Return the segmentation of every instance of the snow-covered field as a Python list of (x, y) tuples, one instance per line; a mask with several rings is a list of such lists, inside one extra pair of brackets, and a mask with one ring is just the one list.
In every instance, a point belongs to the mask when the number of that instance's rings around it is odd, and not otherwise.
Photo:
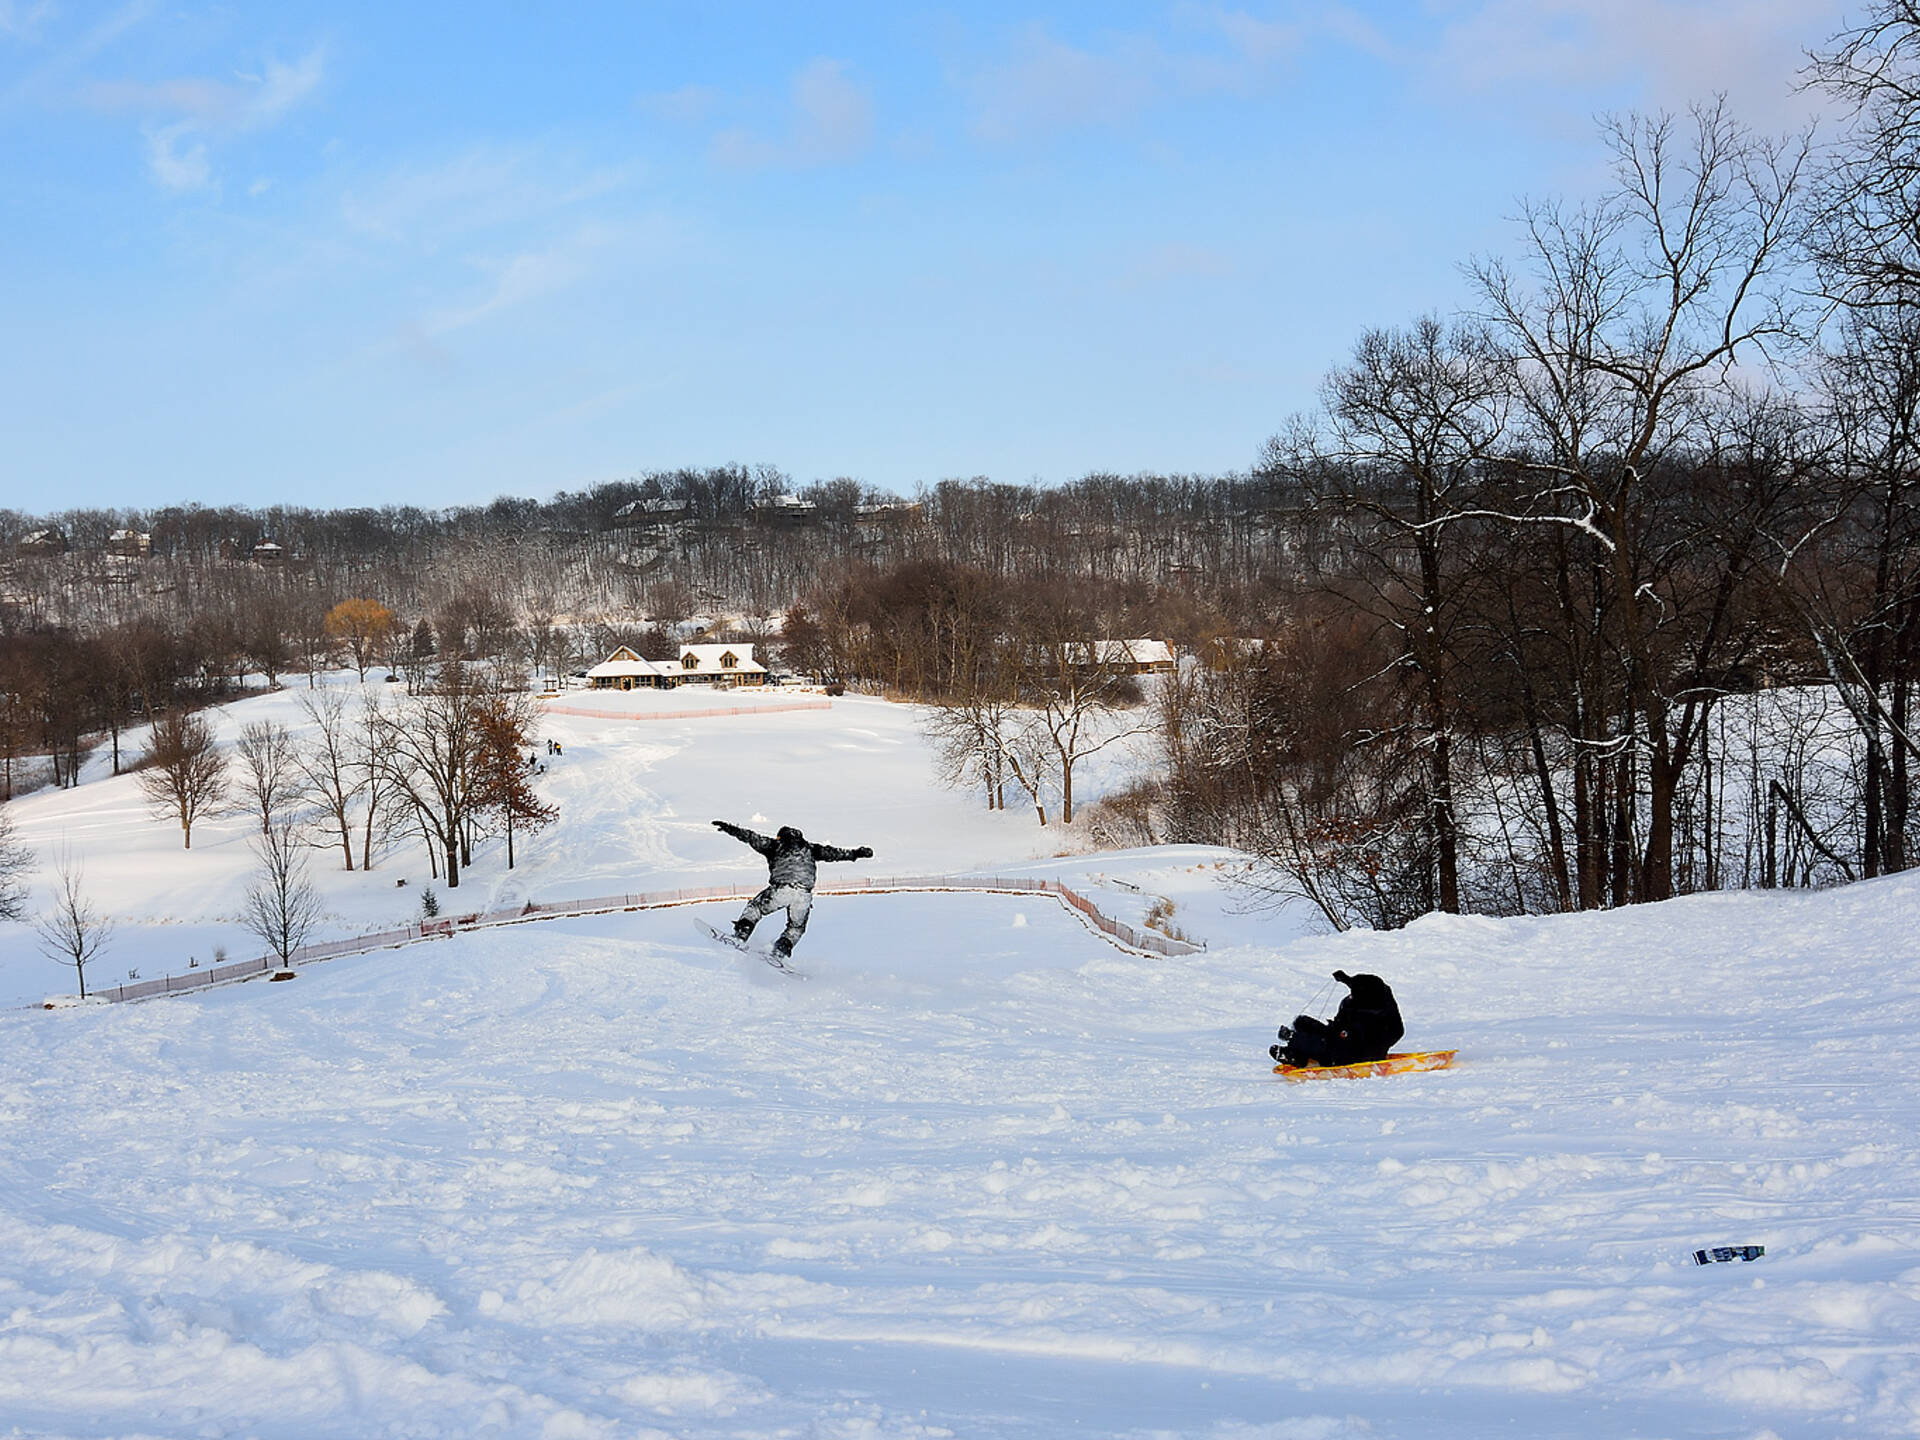
[[(1244, 914), (1228, 884), (1233, 856), (1194, 848), (1055, 858), (1057, 835), (938, 789), (906, 709), (850, 700), (829, 711), (649, 723), (558, 717), (547, 783), (565, 816), (510, 875), (484, 855), (459, 905), (746, 879), (758, 861), (707, 819), (800, 823), (822, 840), (874, 846), (887, 872), (986, 868), (1071, 877), (1128, 920), (1161, 895), (1206, 954), (1174, 961), (1126, 955), (1045, 898), (935, 893), (821, 899), (795, 981), (697, 939), (686, 909), (538, 923), (310, 967), (291, 985), (259, 982), (148, 1004), (0, 1013), (0, 1434), (82, 1436), (981, 1437), (1826, 1437), (1920, 1435), (1920, 1089), (1905, 1053), (1920, 1016), (1920, 878), (1826, 893), (1714, 896), (1606, 915), (1503, 922), (1433, 918), (1391, 935), (1314, 936), (1304, 916)], [(219, 822), (191, 854), (141, 812), (128, 780), (101, 779), (15, 808), (30, 844), (66, 838), (124, 926), (113, 954), (153, 975), (177, 938), (253, 953), (228, 919), (248, 868), (242, 821)], [(1336, 966), (1385, 975), (1408, 1014), (1408, 1045), (1460, 1047), (1453, 1072), (1286, 1087), (1267, 1072), (1265, 1044)], [(402, 854), (370, 876), (322, 875), (339, 929), (409, 918), (425, 863)], [(24, 927), (0, 928), (9, 988), (34, 997), (71, 977), (36, 965)], [(1698, 1245), (1765, 1244), (1757, 1263), (1692, 1267)], [(230, 726), (292, 703), (280, 695), (235, 706)]]

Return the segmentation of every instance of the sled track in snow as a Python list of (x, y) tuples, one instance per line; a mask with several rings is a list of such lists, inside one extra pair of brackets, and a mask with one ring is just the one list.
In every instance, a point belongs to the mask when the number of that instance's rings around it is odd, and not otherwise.
[[(470, 931), (556, 919), (749, 898), (762, 887), (751, 885), (684, 888), (551, 903), (530, 902), (507, 909), (442, 918), (400, 928), (301, 947), (291, 956), (294, 966), (447, 938)], [(1058, 881), (1029, 877), (907, 876), (858, 878), (816, 888), (816, 894), (844, 896), (909, 892), (955, 892), (1047, 895), (1078, 915), (1090, 928), (1124, 950), (1138, 954), (1176, 957), (1200, 952), (1204, 946), (1135, 927), (1106, 915), (1088, 897)], [(277, 955), (213, 967), (199, 974), (161, 977), (95, 991), (93, 997), (121, 1003), (190, 992), (256, 978), (281, 968)]]

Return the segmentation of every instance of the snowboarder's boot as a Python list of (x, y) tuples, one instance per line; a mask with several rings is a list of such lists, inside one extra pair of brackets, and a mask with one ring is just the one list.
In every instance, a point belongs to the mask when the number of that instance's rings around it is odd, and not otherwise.
[(778, 960), (784, 961), (792, 955), (792, 944), (783, 936), (773, 944), (771, 953)]
[(752, 933), (753, 925), (744, 919), (736, 920), (733, 929), (733, 933), (736, 939), (743, 944), (748, 941)]
[(1279, 1040), (1283, 1045), (1290, 1042), (1293, 1037), (1294, 1032), (1291, 1027), (1283, 1025), (1279, 1027), (1277, 1032)]
[(1270, 1047), (1269, 1054), (1276, 1063), (1285, 1064), (1292, 1064), (1286, 1049), (1281, 1045), (1277, 1044)]

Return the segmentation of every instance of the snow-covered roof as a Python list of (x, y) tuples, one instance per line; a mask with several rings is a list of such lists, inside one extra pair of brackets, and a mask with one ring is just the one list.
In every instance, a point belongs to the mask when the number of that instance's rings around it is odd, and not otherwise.
[(1134, 639), (1130, 640), (1107, 642), (1109, 649), (1108, 654), (1115, 659), (1125, 658), (1139, 664), (1171, 664), (1174, 660), (1173, 651), (1167, 642), (1150, 639)]
[(628, 519), (641, 515), (678, 515), (689, 511), (690, 503), (683, 498), (663, 498), (632, 500), (614, 512), (614, 519)]
[[(1133, 665), (1144, 666), (1173, 664), (1174, 656), (1170, 646), (1164, 641), (1141, 639), (1092, 641), (1091, 652), (1094, 658), (1090, 663), (1113, 666)], [(1075, 644), (1064, 647), (1068, 663), (1087, 664), (1088, 646)]]
[[(752, 643), (727, 643), (723, 644), (684, 644), (679, 647), (680, 657), (677, 665), (670, 667), (675, 673), (686, 675), (765, 673), (766, 667), (754, 660)], [(734, 659), (732, 664), (724, 663), (729, 655)]]
[(627, 647), (621, 646), (606, 660), (586, 671), (588, 678), (654, 677), (676, 673), (674, 666), (669, 663), (648, 661)]

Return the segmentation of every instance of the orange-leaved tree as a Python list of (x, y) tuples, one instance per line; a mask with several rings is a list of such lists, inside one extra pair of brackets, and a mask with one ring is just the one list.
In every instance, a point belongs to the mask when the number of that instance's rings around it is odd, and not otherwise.
[(386, 640), (396, 631), (397, 619), (393, 611), (376, 601), (364, 598), (350, 598), (334, 606), (325, 617), (324, 628), (327, 636), (347, 644), (360, 679), (364, 681), (367, 667)]

